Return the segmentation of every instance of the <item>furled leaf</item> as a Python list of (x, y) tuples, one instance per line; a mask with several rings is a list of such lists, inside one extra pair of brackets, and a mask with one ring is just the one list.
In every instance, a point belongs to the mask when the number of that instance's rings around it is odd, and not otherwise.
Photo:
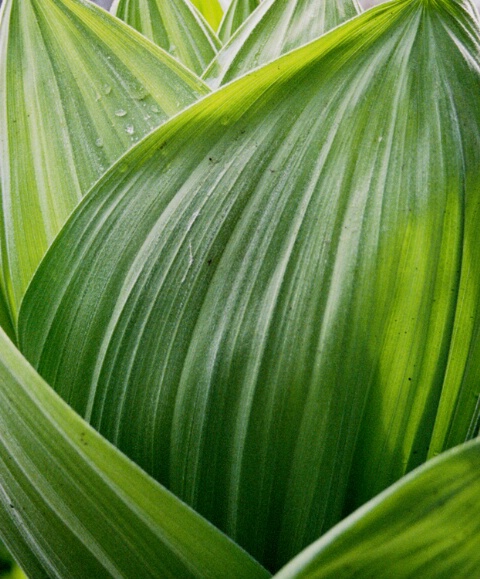
[(170, 493), (156, 483), (93, 430), (61, 400), (30, 366), (0, 329), (0, 484), (0, 535), (31, 577), (88, 578), (113, 577), (134, 578), (225, 577), (264, 578), (270, 575), (231, 541)]
[(126, 22), (179, 60), (197, 74), (202, 74), (207, 66), (211, 62), (221, 45), (218, 39), (208, 24), (188, 0), (118, 0), (112, 7), (112, 13)]
[(204, 84), (176, 61), (129, 27), (91, 3), (78, 0), (6, 0), (3, 8), (0, 30), (0, 168), (2, 183), (1, 228), (4, 287), (13, 319), (32, 274), (50, 243), (82, 195), (109, 166), (136, 141), (170, 116), (209, 91)]
[(219, 0), (191, 0), (191, 2), (198, 10), (203, 16), (213, 29), (215, 31), (217, 30), (222, 18), (223, 14), (223, 10)]
[(458, 447), (419, 468), (357, 511), (300, 554), (276, 575), (274, 579), (322, 579), (382, 577), (436, 579), (476, 577), (480, 568), (480, 440)]
[(218, 33), (219, 37), (223, 42), (227, 41), (247, 18), (258, 6), (260, 4), (260, 0), (233, 0), (224, 14)]
[(357, 0), (263, 0), (258, 8), (245, 23), (240, 31), (221, 50), (203, 75), (206, 81), (212, 87), (217, 87), (230, 81), (261, 65), (271, 61), (283, 54), (320, 36), (327, 31), (359, 13), (360, 9)]
[[(274, 570), (340, 519), (348, 492), (352, 509), (425, 459), (443, 383), (451, 341), (466, 255), (475, 255), (478, 227), (474, 227), (480, 180), (480, 85), (477, 25), (464, 2), (403, 0), (371, 10), (323, 37), (230, 84), (180, 114), (135, 147), (93, 188), (44, 259), (23, 302), (19, 323), (20, 343), (28, 358), (63, 397), (127, 454)], [(477, 294), (461, 304), (477, 317)], [(461, 369), (448, 380), (461, 380)]]

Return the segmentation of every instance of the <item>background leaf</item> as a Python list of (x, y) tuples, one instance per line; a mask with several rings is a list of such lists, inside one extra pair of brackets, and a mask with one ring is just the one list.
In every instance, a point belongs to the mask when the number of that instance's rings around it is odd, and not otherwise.
[(1, 227), (4, 288), (13, 320), (32, 274), (50, 243), (82, 195), (109, 166), (136, 141), (170, 116), (208, 92), (204, 84), (175, 60), (129, 27), (89, 2), (74, 0), (7, 0), (3, 7), (0, 28), (0, 170), (2, 182), (2, 214)]
[(452, 450), (417, 470), (357, 511), (300, 554), (281, 571), (275, 575), (276, 579), (326, 578), (354, 577), (359, 578), (380, 577), (440, 579), (454, 577), (459, 579), (475, 577), (480, 567), (480, 440)]
[[(94, 187), (52, 247), (38, 271), (23, 304), (19, 326), (21, 344), (28, 358), (64, 397), (115, 444), (274, 571), (340, 519), (344, 511), (352, 509), (426, 459), (453, 336), (466, 255), (477, 247), (473, 234), (479, 191), (480, 117), (477, 25), (464, 3), (403, 0), (367, 12), (312, 43), (227, 86), (183, 112), (134, 148)], [(462, 303), (476, 317), (477, 300)]]
[(212, 60), (220, 47), (221, 43), (202, 16), (193, 7), (188, 0), (118, 0), (112, 7), (112, 13), (123, 20), (175, 57), (197, 74), (201, 74)]
[(220, 0), (191, 0), (191, 3), (198, 9), (199, 13), (203, 15), (214, 31), (217, 30), (222, 18), (223, 14), (223, 9), (219, 1)]
[(257, 10), (249, 17), (240, 30), (223, 48), (208, 68), (204, 75), (205, 80), (210, 86), (215, 88), (232, 80), (274, 59), (287, 52), (305, 44), (359, 13), (360, 9), (357, 0), (263, 0)]
[(72, 411), (35, 372), (0, 330), (0, 444), (0, 535), (31, 577), (115, 577), (134, 578), (223, 577), (265, 578), (270, 575), (232, 542), (150, 478), (103, 439)]
[(247, 18), (260, 4), (260, 0), (233, 0), (230, 4), (223, 17), (219, 29), (218, 34), (220, 39), (225, 42), (233, 35), (238, 28)]

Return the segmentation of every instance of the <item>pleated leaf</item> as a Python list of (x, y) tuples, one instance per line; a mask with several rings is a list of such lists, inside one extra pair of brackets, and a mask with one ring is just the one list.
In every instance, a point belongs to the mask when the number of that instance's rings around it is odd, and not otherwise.
[(463, 270), (480, 265), (464, 258), (477, 252), (475, 221), (480, 181), (478, 29), (467, 4), (453, 1), (401, 0), (369, 11), (319, 39), (232, 83), (177, 116), (133, 149), (92, 189), (42, 262), (23, 303), (19, 322), (20, 344), (30, 360), (67, 401), (134, 460), (274, 570), (338, 521), (346, 508), (351, 510), (425, 460), (441, 390), (462, 380), (463, 366), (446, 376), (449, 350), (455, 335), (458, 305), (477, 318), (478, 291), (466, 297), (462, 290)]
[(281, 571), (275, 575), (275, 579), (290, 579), (354, 577), (360, 579), (368, 577), (394, 577), (400, 579), (419, 577), (423, 579), (468, 579), (476, 576), (480, 567), (480, 441), (454, 449), (418, 469), (353, 514), (299, 555)]
[(120, 0), (112, 6), (112, 13), (126, 22), (172, 55), (200, 76), (217, 53), (221, 43), (205, 20), (192, 5), (188, 0)]
[(223, 577), (266, 578), (269, 574), (232, 542), (170, 493), (157, 484), (100, 436), (65, 404), (37, 374), (0, 329), (0, 491), (0, 535), (30, 577), (68, 577), (89, 578), (112, 577), (134, 578)]
[(214, 31), (216, 31), (222, 19), (223, 15), (223, 10), (222, 6), (218, 0), (190, 0), (191, 2), (203, 16), (210, 25)]
[(219, 38), (226, 43), (239, 27), (258, 6), (260, 4), (260, 0), (233, 0), (230, 4), (223, 16), (218, 32)]
[(91, 3), (78, 0), (5, 0), (0, 27), (0, 169), (2, 183), (1, 228), (3, 272), (3, 288), (14, 318), (26, 287), (43, 254), (81, 197), (99, 176), (135, 142), (169, 117), (208, 92), (204, 84), (175, 60), (129, 27)]
[(216, 88), (256, 68), (273, 60), (283, 54), (305, 44), (359, 13), (360, 9), (357, 0), (263, 0), (258, 8), (246, 21), (238, 32), (222, 49), (205, 72), (204, 78), (210, 86)]

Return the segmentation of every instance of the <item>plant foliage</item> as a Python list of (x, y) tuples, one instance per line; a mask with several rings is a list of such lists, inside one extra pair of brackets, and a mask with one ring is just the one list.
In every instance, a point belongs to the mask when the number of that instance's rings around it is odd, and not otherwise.
[[(5, 0), (0, 22), (0, 169), (2, 196), (2, 281), (0, 355), (0, 421), (0, 536), (31, 577), (269, 577), (469, 577), (479, 568), (480, 475), (479, 398), (480, 261), (477, 257), (480, 197), (480, 33), (476, 11), (468, 0), (396, 0), (361, 14), (355, 0), (235, 2), (225, 13), (218, 38), (188, 0), (119, 0), (112, 10), (134, 28), (81, 0)], [(220, 5), (197, 5), (215, 29), (222, 14)]]

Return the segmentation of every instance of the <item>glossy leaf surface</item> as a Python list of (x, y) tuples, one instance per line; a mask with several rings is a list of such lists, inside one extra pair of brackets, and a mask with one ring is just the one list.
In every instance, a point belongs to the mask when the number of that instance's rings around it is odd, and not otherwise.
[(14, 320), (25, 289), (45, 251), (81, 197), (99, 176), (135, 142), (169, 117), (208, 92), (203, 83), (175, 60), (127, 26), (91, 3), (78, 0), (5, 0), (0, 27), (0, 165), (2, 199), (0, 228), (3, 266), (3, 288)]
[(317, 38), (330, 29), (357, 15), (360, 10), (356, 0), (263, 0), (257, 10), (251, 15), (238, 32), (223, 48), (208, 68), (204, 75), (205, 80), (210, 86), (215, 88), (273, 60), (283, 54)]
[(343, 521), (297, 557), (275, 576), (276, 579), (324, 579), (382, 577), (440, 579), (450, 578), (467, 579), (475, 576), (480, 568), (480, 440), (462, 447), (458, 447), (422, 467), (377, 497)]
[(340, 519), (346, 507), (351, 510), (425, 460), (441, 393), (457, 386), (464, 372), (445, 373), (455, 337), (458, 307), (477, 320), (477, 294), (464, 297), (464, 276), (479, 266), (465, 257), (476, 252), (480, 141), (478, 30), (467, 2), (403, 0), (367, 12), (314, 42), (219, 90), (166, 124), (131, 151), (96, 185), (53, 245), (29, 289), (20, 316), (20, 340), (26, 355), (63, 397), (133, 459), (238, 541), (273, 571)]
[(200, 76), (207, 66), (213, 59), (220, 47), (221, 43), (203, 18), (188, 0), (119, 0), (112, 8), (112, 13), (126, 22), (172, 55)]
[(0, 329), (0, 491), (0, 535), (14, 554), (30, 577), (127, 578), (230, 577), (262, 579), (270, 575), (233, 543), (184, 504), (156, 483), (101, 437), (68, 407), (36, 373)]

